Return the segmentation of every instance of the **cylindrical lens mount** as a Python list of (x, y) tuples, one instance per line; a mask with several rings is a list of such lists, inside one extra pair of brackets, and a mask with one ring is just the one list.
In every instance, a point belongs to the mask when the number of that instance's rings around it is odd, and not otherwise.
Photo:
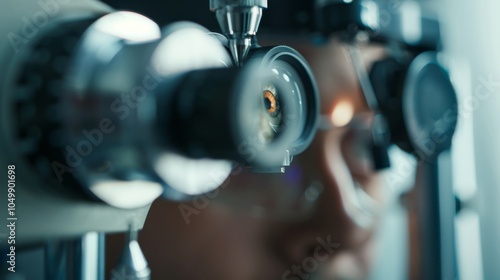
[(157, 111), (162, 114), (158, 119), (159, 131), (169, 131), (176, 132), (161, 136), (169, 147), (179, 153), (195, 158), (213, 158), (234, 160), (256, 167), (271, 167), (282, 166), (285, 157), (289, 154), (293, 156), (303, 151), (311, 142), (315, 131), (318, 112), (318, 96), (316, 86), (305, 60), (293, 49), (284, 46), (255, 50), (243, 68), (234, 68), (202, 70), (187, 72), (171, 78), (162, 87)]

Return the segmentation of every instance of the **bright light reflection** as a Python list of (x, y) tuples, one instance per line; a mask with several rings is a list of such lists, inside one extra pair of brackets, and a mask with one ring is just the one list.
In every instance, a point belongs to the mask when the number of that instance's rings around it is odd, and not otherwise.
[(161, 37), (161, 31), (157, 24), (148, 18), (136, 13), (130, 12), (116, 12), (107, 15), (99, 19), (95, 24), (95, 28), (100, 31), (132, 42), (141, 42), (154, 40)]
[(212, 191), (221, 185), (227, 178), (231, 172), (232, 168), (231, 162), (222, 160), (198, 159), (191, 159), (173, 154), (166, 154), (161, 156), (160, 156), (155, 166), (155, 168), (159, 175), (173, 188), (185, 194), (192, 195), (197, 195)]
[(143, 206), (152, 201), (159, 196), (160, 196), (163, 191), (163, 187), (159, 184), (154, 182), (142, 181), (104, 181), (94, 184), (91, 188), (91, 190), (94, 194), (105, 202), (115, 207), (122, 208), (134, 208)]
[(354, 108), (352, 103), (348, 100), (344, 100), (340, 101), (335, 105), (331, 114), (331, 121), (334, 126), (338, 127), (342, 127), (348, 124), (352, 119), (354, 115)]

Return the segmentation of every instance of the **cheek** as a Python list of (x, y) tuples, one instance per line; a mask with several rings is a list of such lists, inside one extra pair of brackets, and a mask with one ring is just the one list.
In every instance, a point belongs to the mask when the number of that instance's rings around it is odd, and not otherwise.
[(140, 236), (143, 249), (153, 274), (153, 279), (185, 279), (198, 280), (209, 279), (232, 280), (247, 280), (256, 270), (258, 258), (258, 233), (260, 226), (255, 221), (242, 216), (236, 217), (232, 211), (218, 207), (216, 203), (212, 203), (206, 208), (201, 211), (199, 215), (193, 216), (188, 226), (185, 222), (178, 209), (179, 204), (161, 201), (161, 205), (157, 205), (151, 211), (148, 220), (154, 220), (157, 224), (147, 224)]
[[(202, 256), (198, 258), (197, 263), (205, 267), (199, 271), (211, 272), (220, 279), (224, 275), (223, 279), (245, 279), (254, 272), (257, 265), (258, 256), (257, 245), (259, 240), (257, 234), (259, 225), (252, 220), (241, 216), (236, 217), (230, 213), (228, 209), (213, 209), (217, 207), (211, 207), (206, 210), (214, 213), (208, 213), (207, 222), (198, 228), (189, 229), (193, 232), (197, 232), (199, 236), (197, 242), (190, 249), (189, 255), (196, 254), (201, 250), (204, 251)], [(203, 275), (202, 279), (208, 279), (207, 275)]]

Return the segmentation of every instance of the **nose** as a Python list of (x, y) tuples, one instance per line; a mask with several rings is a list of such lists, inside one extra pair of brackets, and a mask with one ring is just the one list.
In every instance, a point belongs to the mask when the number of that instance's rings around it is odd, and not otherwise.
[[(290, 225), (280, 234), (282, 253), (289, 262), (296, 264), (300, 263), (309, 258), (315, 259), (325, 253), (330, 260), (342, 252), (363, 247), (373, 234), (373, 230), (377, 217), (373, 211), (364, 208), (352, 182), (362, 182), (366, 190), (371, 188), (371, 193), (376, 193), (379, 184), (376, 175), (369, 172), (367, 168), (360, 168), (350, 159), (349, 151), (354, 137), (349, 128), (341, 128), (336, 130), (319, 132), (312, 144), (305, 153), (297, 159), (303, 167), (305, 176), (310, 180), (315, 180), (323, 184), (323, 192), (311, 217), (305, 221)], [(329, 251), (321, 251), (318, 247), (323, 247), (333, 249)]]

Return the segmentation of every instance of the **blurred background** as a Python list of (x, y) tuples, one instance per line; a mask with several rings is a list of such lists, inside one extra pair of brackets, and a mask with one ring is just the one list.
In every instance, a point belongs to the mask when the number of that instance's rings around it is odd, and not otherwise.
[[(15, 276), (0, 273), (0, 279), (48, 279), (50, 263), (71, 267), (57, 252), (66, 250), (54, 232), (65, 232), (64, 237), (80, 238), (80, 226), (93, 233), (101, 251), (92, 253), (100, 258), (97, 270), (108, 279), (130, 279), (126, 275), (116, 276), (116, 263), (133, 262), (128, 241), (137, 238), (135, 230), (126, 231), (128, 221), (135, 220), (138, 232), (140, 264), (146, 267), (143, 258), (149, 263), (152, 279), (327, 279), (466, 279), (500, 279), (500, 242), (500, 171), (500, 35), (500, 2), (496, 0), (467, 1), (463, 0), (320, 0), (316, 1), (270, 0), (263, 14), (257, 37), (262, 46), (289, 45), (304, 56), (316, 81), (319, 92), (318, 134), (303, 155), (297, 155), (284, 175), (258, 175), (222, 164), (224, 171), (231, 176), (216, 180), (222, 193), (202, 212), (197, 205), (201, 196), (185, 197), (170, 188), (152, 204), (140, 209), (115, 210), (94, 201), (66, 214), (67, 223), (60, 226), (55, 219), (47, 218), (50, 230), (38, 223), (28, 225), (37, 242), (27, 242), (18, 255), (20, 273)], [(435, 56), (433, 62), (449, 76), (456, 98), (445, 112), (453, 119), (451, 147), (425, 159), (416, 153), (429, 147), (416, 140), (431, 133), (432, 127), (419, 126), (444, 100), (434, 92), (438, 85), (431, 83), (424, 91), (430, 94), (419, 95), (407, 102), (395, 97), (376, 96), (380, 108), (372, 108), (367, 91), (383, 89), (388, 91), (415, 92), (422, 82), (416, 78), (403, 80), (418, 65), (418, 56), (430, 52)], [(213, 32), (222, 32), (207, 0), (162, 1), (144, 0), (103, 0), (113, 9), (135, 12), (149, 18), (161, 28), (179, 21), (194, 22)], [(391, 163), (389, 168), (375, 168), (365, 146), (358, 147), (359, 140), (376, 136), (377, 129), (363, 130), (374, 125), (378, 109), (395, 108), (401, 109), (389, 117), (382, 130), (405, 118), (407, 130), (418, 127), (405, 139), (384, 144)], [(318, 240), (329, 233), (339, 245), (333, 261), (304, 276), (296, 272), (285, 274), (292, 264), (303, 263), (311, 257)], [(22, 52), (14, 54), (5, 40), (1, 52), (5, 67), (0, 93), (7, 96), (10, 74)], [(393, 56), (406, 68), (394, 76), (363, 76), (371, 73), (377, 63)], [(80, 192), (63, 202), (47, 200), (47, 212), (57, 216), (89, 194)], [(194, 184), (206, 178), (184, 169), (175, 161), (171, 166), (174, 174)], [(292, 190), (302, 195), (288, 210), (272, 211), (275, 205), (288, 199), (283, 193)], [(22, 15), (22, 5), (10, 3), (1, 9)], [(29, 185), (38, 185), (36, 173), (31, 169), (21, 175), (32, 180)], [(358, 3), (369, 13), (351, 14), (350, 5)], [(141, 60), (128, 61), (114, 69), (118, 72)], [(228, 54), (223, 53), (217, 62), (231, 65)], [(2, 129), (9, 128), (10, 116), (2, 115)], [(88, 11), (112, 11), (98, 3)], [(4, 132), (0, 143), (8, 147), (10, 133)], [(61, 279), (98, 279), (93, 276), (71, 277), (59, 275)], [(5, 264), (8, 247), (2, 247), (0, 260)], [(350, 193), (342, 184), (355, 185), (356, 192)], [(7, 152), (3, 164), (16, 158)], [(267, 195), (280, 197), (277, 202), (272, 199), (262, 202)], [(207, 54), (215, 53), (210, 44), (205, 44)], [(412, 147), (399, 144), (404, 140), (411, 142)], [(6, 99), (0, 99), (6, 115)], [(227, 47), (226, 39), (214, 36)], [(402, 131), (391, 131), (395, 139)], [(377, 86), (376, 80), (383, 80), (386, 84)], [(92, 221), (103, 213), (101, 222)], [(86, 7), (89, 1), (75, 2)], [(119, 84), (109, 75), (110, 84)], [(80, 61), (84, 66), (86, 57), (82, 56)], [(366, 87), (368, 77), (373, 85)], [(152, 35), (160, 32), (153, 28)]]

